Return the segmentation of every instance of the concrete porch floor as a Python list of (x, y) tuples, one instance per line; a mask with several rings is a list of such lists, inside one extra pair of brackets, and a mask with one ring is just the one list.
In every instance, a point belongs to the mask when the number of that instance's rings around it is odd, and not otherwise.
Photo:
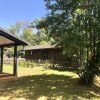
[(3, 73), (0, 73), (0, 80), (7, 80), (12, 79), (16, 79), (16, 76), (12, 75), (14, 74), (5, 73), (1, 72)]

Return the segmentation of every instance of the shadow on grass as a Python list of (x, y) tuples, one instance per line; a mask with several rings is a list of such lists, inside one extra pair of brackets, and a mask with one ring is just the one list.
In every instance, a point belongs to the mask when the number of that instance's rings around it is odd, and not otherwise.
[[(18, 78), (18, 80), (8, 81), (9, 82), (5, 83), (5, 86), (1, 88), (0, 86), (0, 96), (10, 96), (9, 100), (14, 100), (11, 98), (20, 98), (22, 97), (26, 99), (33, 100), (57, 100), (57, 98), (59, 98), (58, 100), (80, 100), (80, 98), (86, 99), (99, 98), (100, 88), (100, 87), (95, 86), (89, 87), (83, 86), (78, 84), (78, 79), (67, 76), (59, 75), (53, 75), (55, 74), (49, 75), (44, 74), (42, 75), (37, 75), (22, 77)], [(42, 97), (46, 97), (46, 99), (41, 99)]]
[(61, 71), (71, 71), (76, 69), (76, 68), (64, 66), (59, 66), (55, 65), (57, 66), (48, 66), (49, 69)]

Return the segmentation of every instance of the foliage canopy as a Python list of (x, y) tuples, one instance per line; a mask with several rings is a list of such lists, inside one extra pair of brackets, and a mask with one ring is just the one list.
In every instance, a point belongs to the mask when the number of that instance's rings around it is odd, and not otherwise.
[(64, 47), (64, 52), (69, 56), (73, 56), (75, 55), (79, 61), (79, 65), (82, 69), (83, 66), (83, 68), (80, 73), (78, 73), (80, 77), (82, 83), (88, 85), (92, 84), (95, 77), (98, 73), (100, 68), (99, 61), (100, 63), (100, 1), (98, 0), (45, 0), (46, 5), (48, 12), (47, 16), (40, 21), (37, 25), (37, 29), (38, 27), (40, 29), (45, 28), (50, 37), (53, 37), (58, 45), (60, 45)]

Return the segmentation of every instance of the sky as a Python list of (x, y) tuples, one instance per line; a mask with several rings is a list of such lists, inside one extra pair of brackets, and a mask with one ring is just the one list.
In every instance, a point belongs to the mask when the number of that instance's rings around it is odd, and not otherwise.
[(46, 14), (46, 9), (44, 0), (0, 0), (0, 27), (8, 27), (13, 24), (14, 24), (18, 21), (30, 21), (30, 22), (37, 19), (41, 19), (40, 18), (45, 16)]

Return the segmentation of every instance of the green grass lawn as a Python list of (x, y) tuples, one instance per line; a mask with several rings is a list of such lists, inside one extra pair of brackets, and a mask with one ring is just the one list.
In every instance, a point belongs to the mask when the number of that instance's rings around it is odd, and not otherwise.
[[(80, 85), (78, 82), (78, 77), (76, 73), (74, 72), (67, 71), (63, 71), (49, 70), (49, 69), (47, 70), (42, 67), (38, 67), (30, 68), (19, 67), (18, 70), (18, 78), (17, 80), (1, 81), (0, 84), (0, 100), (100, 100), (100, 77), (97, 77), (96, 80), (95, 85), (91, 86), (92, 87)], [(4, 72), (7, 72), (12, 73), (12, 68), (13, 67), (5, 65), (7, 66), (4, 66)]]

